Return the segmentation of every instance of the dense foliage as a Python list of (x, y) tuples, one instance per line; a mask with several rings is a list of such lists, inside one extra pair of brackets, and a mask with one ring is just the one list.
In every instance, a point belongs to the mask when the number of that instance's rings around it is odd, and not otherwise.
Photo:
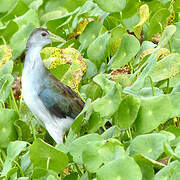
[[(179, 125), (180, 105), (180, 1), (169, 0), (34, 0), (0, 0), (0, 139), (0, 179), (11, 179), (16, 180), (39, 179), (86, 180), (90, 179), (105, 180), (149, 180), (180, 179), (180, 129)], [(74, 89), (86, 102), (84, 109), (74, 121), (71, 128), (67, 133), (63, 144), (56, 145), (46, 131), (37, 121), (25, 105), (21, 97), (21, 86), (20, 79), (23, 67), (23, 56), (27, 40), (32, 30), (40, 26), (45, 27), (61, 40), (52, 43), (52, 47), (47, 47), (42, 50), (42, 57), (45, 64), (57, 78)]]

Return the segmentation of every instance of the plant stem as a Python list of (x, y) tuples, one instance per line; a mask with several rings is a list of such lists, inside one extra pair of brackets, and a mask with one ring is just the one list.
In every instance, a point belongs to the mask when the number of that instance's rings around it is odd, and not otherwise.
[(14, 95), (12, 89), (12, 87), (10, 91), (13, 104), (14, 109), (19, 113), (19, 111), (18, 107), (16, 103), (16, 101), (14, 97)]
[(154, 85), (151, 77), (149, 76), (147, 77), (149, 77), (152, 89), (152, 93), (154, 97), (155, 96)]
[(24, 177), (24, 174), (22, 169), (18, 162), (14, 160), (13, 162), (17, 165), (20, 171), (21, 177)]

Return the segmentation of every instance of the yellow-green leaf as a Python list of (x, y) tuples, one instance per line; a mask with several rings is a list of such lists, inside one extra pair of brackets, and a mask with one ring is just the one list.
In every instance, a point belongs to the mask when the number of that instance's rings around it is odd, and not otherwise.
[(150, 14), (149, 13), (149, 8), (147, 4), (145, 4), (141, 6), (139, 10), (140, 21), (134, 28), (134, 32), (138, 39), (140, 39), (140, 36), (142, 29), (143, 24), (148, 20)]
[(9, 46), (5, 45), (0, 45), (0, 68), (7, 62), (10, 60), (12, 56), (12, 52)]
[[(75, 49), (71, 48), (67, 48), (63, 49), (52, 47), (46, 47), (48, 48), (44, 48), (41, 53), (42, 57), (44, 60), (45, 64), (55, 76), (65, 84), (69, 86), (77, 92), (78, 92), (78, 87), (83, 75), (86, 71), (86, 63), (84, 59), (79, 52)], [(64, 71), (62, 76), (59, 76), (61, 70)], [(53, 70), (57, 69), (56, 70), (56, 71)]]

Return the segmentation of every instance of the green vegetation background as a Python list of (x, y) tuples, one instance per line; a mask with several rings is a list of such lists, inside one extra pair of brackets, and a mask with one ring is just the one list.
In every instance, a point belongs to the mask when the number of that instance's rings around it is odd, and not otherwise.
[[(180, 107), (180, 1), (175, 0), (72, 0), (0, 0), (0, 179), (25, 180), (31, 179), (66, 180), (119, 180), (149, 180), (180, 179), (180, 129), (179, 125)], [(27, 39), (34, 28), (42, 26), (46, 28), (61, 40), (53, 43), (51, 48), (42, 49), (42, 57), (45, 64), (55, 76), (78, 92), (86, 102), (84, 109), (74, 121), (70, 130), (66, 135), (64, 144), (56, 145), (44, 128), (40, 125), (27, 108), (21, 97), (21, 85), (20, 80), (23, 67), (23, 57)], [(108, 121), (113, 125), (108, 128)]]

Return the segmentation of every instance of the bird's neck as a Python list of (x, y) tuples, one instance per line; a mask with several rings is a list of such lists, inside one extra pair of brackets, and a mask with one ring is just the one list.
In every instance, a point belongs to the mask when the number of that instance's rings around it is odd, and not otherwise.
[(40, 55), (40, 50), (41, 52), (42, 47), (38, 46), (36, 46), (28, 48), (27, 52), (26, 50), (26, 54), (24, 68), (32, 69), (32, 71), (35, 67), (39, 66), (38, 67), (43, 69), (44, 67), (44, 65)]

